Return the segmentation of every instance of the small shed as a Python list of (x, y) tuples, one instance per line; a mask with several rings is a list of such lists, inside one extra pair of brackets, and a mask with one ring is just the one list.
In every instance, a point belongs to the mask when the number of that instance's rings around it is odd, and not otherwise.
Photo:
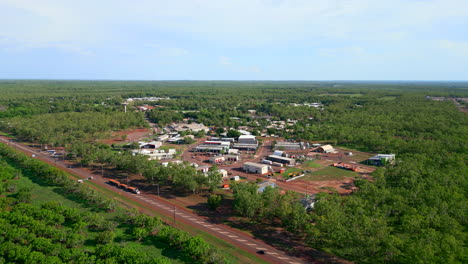
[(260, 193), (264, 191), (266, 189), (264, 188), (270, 187), (275, 188), (276, 186), (276, 184), (272, 181), (265, 181), (258, 183), (257, 186), (258, 187), (257, 192)]
[(240, 176), (234, 176), (230, 178), (230, 180), (237, 181), (241, 180), (240, 179)]
[(218, 171), (222, 176), (224, 178), (228, 177), (228, 172), (224, 169), (219, 169)]

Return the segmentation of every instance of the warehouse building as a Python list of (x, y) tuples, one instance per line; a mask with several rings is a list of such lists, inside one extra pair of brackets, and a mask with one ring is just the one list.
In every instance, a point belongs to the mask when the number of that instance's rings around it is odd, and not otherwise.
[(270, 155), (265, 159), (272, 161), (272, 162), (276, 162), (287, 165), (295, 165), (296, 161), (295, 159), (285, 157), (274, 155)]
[(330, 153), (335, 151), (335, 149), (330, 145), (325, 145), (318, 147), (317, 151), (323, 153)]
[(251, 135), (241, 135), (240, 137), (239, 135), (238, 142), (240, 144), (258, 144), (258, 143), (255, 136)]
[(216, 145), (205, 145), (203, 144), (198, 146), (193, 149), (196, 152), (201, 152), (218, 153), (222, 153), (226, 152), (226, 148), (222, 146)]
[(250, 162), (245, 162), (243, 166), (243, 170), (247, 172), (257, 173), (260, 174), (264, 174), (268, 173), (269, 166), (265, 164), (261, 164)]

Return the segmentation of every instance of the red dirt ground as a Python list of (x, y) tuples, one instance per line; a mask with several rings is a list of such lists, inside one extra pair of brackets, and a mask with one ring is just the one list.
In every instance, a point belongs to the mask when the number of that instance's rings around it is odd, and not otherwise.
[[(133, 142), (143, 138), (147, 136), (151, 133), (151, 129), (145, 128), (141, 128), (137, 129), (120, 131), (114, 131), (112, 134), (112, 138), (108, 139), (101, 140), (102, 143), (111, 145), (112, 144), (120, 144), (124, 143)], [(125, 140), (121, 140), (123, 135), (127, 135), (127, 137)]]

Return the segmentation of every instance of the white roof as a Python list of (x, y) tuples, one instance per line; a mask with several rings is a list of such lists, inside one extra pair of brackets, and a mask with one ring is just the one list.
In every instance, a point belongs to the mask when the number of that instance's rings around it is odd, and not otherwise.
[(251, 166), (251, 167), (255, 167), (260, 168), (267, 167), (269, 166), (265, 164), (261, 164), (250, 162), (245, 162), (244, 165)]
[(256, 137), (252, 135), (241, 135), (240, 137), (239, 135), (239, 140), (244, 139), (251, 139), (255, 140)]
[(251, 135), (251, 133), (250, 132), (245, 130), (240, 129), (237, 131), (244, 135)]
[(277, 150), (275, 151), (274, 151), (273, 155), (280, 156), (281, 156), (285, 153), (282, 151)]
[(320, 147), (324, 150), (333, 150), (333, 147), (330, 145), (324, 145)]
[(238, 154), (239, 153), (239, 149), (229, 149), (228, 152), (230, 154)]

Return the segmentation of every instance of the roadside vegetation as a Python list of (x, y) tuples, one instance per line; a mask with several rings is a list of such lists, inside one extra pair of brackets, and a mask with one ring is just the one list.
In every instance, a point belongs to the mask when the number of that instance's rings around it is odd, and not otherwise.
[[(35, 159), (26, 156), (0, 143), (0, 174), (2, 181), (0, 187), (1, 223), (3, 231), (0, 235), (2, 242), (0, 249), (0, 257), (3, 261), (21, 263), (181, 263), (227, 263), (225, 257), (201, 238), (167, 225), (157, 217), (150, 217), (135, 210), (126, 210), (120, 207), (112, 200), (103, 196), (86, 185), (77, 183), (62, 171)], [(51, 201), (44, 194), (34, 195), (32, 188), (40, 188), (40, 192), (51, 192), (58, 200)], [(53, 191), (32, 182), (31, 179), (46, 186), (54, 186)], [(71, 207), (62, 204), (60, 200), (66, 200)], [(46, 200), (40, 202), (42, 196)], [(28, 176), (27, 180), (21, 179)]]
[[(253, 134), (265, 134), (303, 141), (326, 141), (343, 147), (376, 153), (396, 153), (397, 163), (377, 169), (370, 180), (357, 178), (353, 184), (359, 189), (350, 195), (342, 196), (332, 190), (316, 194), (316, 202), (313, 210), (305, 211), (297, 201), (301, 198), (291, 191), (283, 195), (276, 189), (267, 188), (265, 192), (258, 193), (253, 183), (234, 184), (233, 212), (254, 223), (265, 223), (285, 229), (299, 237), (305, 245), (325, 251), (359, 263), (466, 263), (466, 242), (468, 173), (468, 119), (465, 113), (459, 111), (452, 101), (432, 101), (425, 96), (468, 97), (468, 85), (464, 83), (421, 83), (405, 84), (344, 82), (338, 88), (331, 82), (97, 82), (1, 81), (0, 86), (0, 126), (2, 130), (34, 143), (63, 145), (70, 157), (75, 158), (83, 165), (101, 164), (142, 176), (147, 182), (170, 186), (176, 191), (194, 194), (213, 193), (220, 176), (213, 172), (208, 178), (186, 164), (164, 167), (138, 156), (133, 156), (122, 147), (93, 143), (94, 139), (102, 137), (114, 130), (145, 126), (144, 114), (130, 111), (124, 115), (121, 103), (127, 98), (141, 96), (170, 97), (157, 102), (138, 102), (128, 106), (147, 103), (159, 106), (145, 115), (160, 126), (184, 119), (208, 125), (215, 131), (227, 131), (231, 128), (248, 127)], [(38, 176), (55, 185), (67, 186), (66, 177), (54, 169), (42, 167), (24, 158), (12, 156), (1, 147), (2, 155), (9, 156), (20, 166), (34, 167)], [(100, 210), (113, 211), (116, 205), (92, 193), (89, 203)], [(154, 231), (140, 225), (134, 228), (136, 241), (140, 235), (142, 241)], [(221, 203), (218, 196), (210, 195), (209, 204), (214, 210)], [(322, 176), (335, 177), (337, 169), (329, 168), (322, 169)], [(200, 245), (199, 253), (207, 251), (203, 243), (193, 238), (191, 243)], [(88, 191), (73, 187), (74, 195), (88, 195)], [(19, 210), (14, 208), (14, 202), (7, 202), (4, 211)], [(273, 121), (286, 121), (284, 129), (275, 127)], [(321, 107), (310, 107), (303, 103), (320, 103)], [(27, 198), (27, 191), (11, 190)], [(310, 163), (305, 165), (315, 170), (318, 164)], [(321, 176), (319, 172), (312, 172), (313, 177)], [(22, 241), (10, 241), (16, 245)], [(97, 258), (104, 256), (95, 252)]]

